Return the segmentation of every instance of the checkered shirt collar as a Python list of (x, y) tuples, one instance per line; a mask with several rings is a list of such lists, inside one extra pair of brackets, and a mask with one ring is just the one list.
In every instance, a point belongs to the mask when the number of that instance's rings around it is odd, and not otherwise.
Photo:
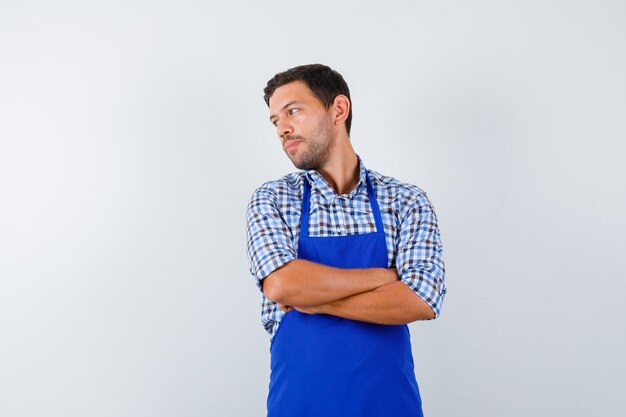
[[(305, 170), (305, 176), (312, 188), (317, 190), (325, 199), (333, 199), (336, 195), (335, 191), (318, 171), (314, 170)], [(349, 194), (345, 195), (348, 199), (352, 199), (355, 195), (359, 193), (362, 188), (366, 189), (366, 169), (360, 157), (357, 154), (360, 172), (359, 176), (359, 180), (356, 186)]]

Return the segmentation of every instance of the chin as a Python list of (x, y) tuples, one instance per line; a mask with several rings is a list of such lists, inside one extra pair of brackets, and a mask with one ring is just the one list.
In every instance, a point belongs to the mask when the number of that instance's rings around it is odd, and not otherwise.
[(304, 161), (300, 161), (296, 159), (295, 159), (288, 155), (289, 158), (293, 164), (297, 169), (306, 170), (310, 169), (307, 165), (302, 162)]
[(307, 165), (301, 163), (297, 163), (297, 162), (292, 160), (292, 162), (297, 169), (303, 170), (307, 170), (314, 169)]

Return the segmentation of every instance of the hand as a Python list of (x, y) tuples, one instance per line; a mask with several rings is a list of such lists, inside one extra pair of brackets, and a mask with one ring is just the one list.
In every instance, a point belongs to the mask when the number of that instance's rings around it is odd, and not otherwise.
[(295, 309), (300, 312), (302, 313), (309, 314), (315, 314), (314, 307), (298, 307), (290, 306), (282, 304), (279, 303), (278, 305), (281, 310), (285, 313)]
[(386, 274), (388, 275), (389, 281), (388, 283), (391, 283), (399, 280), (400, 278), (397, 271), (396, 267), (391, 267), (386, 270)]
[(291, 307), (294, 308), (298, 311), (305, 314), (316, 314), (320, 312), (318, 308), (317, 309), (318, 306), (301, 307), (295, 306), (297, 307)]
[(295, 307), (282, 304), (279, 303), (278, 305), (281, 310), (285, 313), (286, 313), (294, 309), (294, 308)]

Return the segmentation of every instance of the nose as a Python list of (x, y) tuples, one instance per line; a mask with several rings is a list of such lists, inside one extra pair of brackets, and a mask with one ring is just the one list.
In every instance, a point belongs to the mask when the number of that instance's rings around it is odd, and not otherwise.
[(277, 132), (279, 136), (279, 137), (283, 138), (283, 137), (292, 133), (293, 133), (293, 127), (286, 120), (284, 121), (279, 121), (277, 124)]

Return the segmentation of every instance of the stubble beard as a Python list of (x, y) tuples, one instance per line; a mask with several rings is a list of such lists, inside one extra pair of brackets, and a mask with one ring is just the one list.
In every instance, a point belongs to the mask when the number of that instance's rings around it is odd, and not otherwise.
[(311, 135), (310, 138), (306, 139), (300, 136), (292, 136), (287, 139), (301, 140), (307, 147), (307, 150), (301, 157), (299, 161), (294, 159), (287, 151), (288, 156), (296, 168), (303, 170), (318, 170), (324, 166), (329, 160), (332, 147), (332, 134), (330, 121), (324, 120)]

